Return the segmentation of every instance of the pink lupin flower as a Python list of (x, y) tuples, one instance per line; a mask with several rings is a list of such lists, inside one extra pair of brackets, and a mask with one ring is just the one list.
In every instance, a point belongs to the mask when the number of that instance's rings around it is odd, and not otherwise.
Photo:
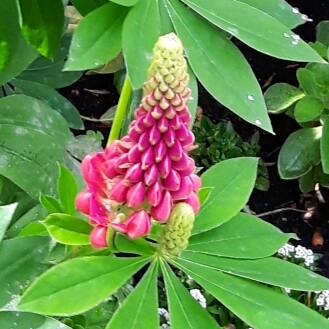
[(194, 174), (195, 166), (193, 159), (187, 153), (194, 148), (194, 137), (189, 128), (191, 117), (187, 104), (190, 94), (188, 83), (187, 65), (183, 55), (183, 47), (178, 37), (171, 33), (160, 38), (154, 49), (154, 57), (148, 72), (149, 80), (145, 83), (143, 91), (143, 99), (134, 114), (134, 119), (131, 123), (127, 135), (118, 140), (111, 143), (105, 150), (94, 155), (89, 155), (83, 160), (81, 169), (88, 188), (79, 194), (76, 201), (77, 208), (83, 212), (89, 215), (90, 221), (95, 227), (91, 235), (91, 241), (94, 246), (103, 246), (106, 242), (106, 229), (110, 227), (126, 234), (131, 238), (135, 238), (149, 234), (151, 227), (151, 220), (163, 223), (167, 221), (174, 206), (181, 201), (190, 204), (195, 214), (200, 208), (197, 192), (200, 187), (200, 178)]

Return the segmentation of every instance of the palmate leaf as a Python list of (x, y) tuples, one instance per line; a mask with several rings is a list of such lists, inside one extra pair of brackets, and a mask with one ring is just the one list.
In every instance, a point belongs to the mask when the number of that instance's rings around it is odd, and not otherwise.
[(149, 257), (119, 258), (111, 256), (92, 256), (73, 259), (62, 263), (52, 268), (39, 277), (26, 291), (21, 300), (18, 306), (19, 310), (33, 312), (39, 314), (43, 314), (63, 316), (78, 314), (92, 308), (107, 298), (125, 283), (131, 276), (145, 265), (149, 261)]
[(304, 305), (281, 293), (271, 288), (254, 282), (217, 271), (209, 267), (182, 259), (176, 261), (172, 261), (176, 266), (189, 275), (206, 290), (227, 307), (241, 319), (255, 329), (290, 329), (294, 328), (303, 329), (315, 328), (328, 329), (329, 323), (326, 318)]
[(218, 226), (227, 221), (239, 212), (246, 203), (253, 188), (256, 178), (258, 158), (253, 158), (241, 157), (223, 161), (208, 169), (202, 176), (202, 187), (211, 187), (212, 189), (206, 201), (202, 205), (196, 219), (193, 230), (193, 235), (205, 231), (206, 231)]
[(201, 5), (199, 0), (183, 0), (183, 2), (215, 25), (231, 34), (253, 48), (266, 54), (282, 59), (306, 62), (325, 62), (317, 52), (306, 43), (298, 37), (285, 26), (274, 18), (255, 8), (235, 0), (230, 0), (204, 1)]
[(160, 34), (160, 19), (157, 1), (153, 0), (143, 0), (136, 4), (129, 12), (124, 22), (122, 34), (122, 45), (124, 53), (128, 72), (133, 88), (138, 89), (142, 87), (147, 78), (147, 70), (150, 64), (150, 60), (152, 57), (152, 50)]
[(272, 255), (294, 235), (283, 233), (277, 228), (272, 225), (261, 220), (251, 215), (243, 213), (239, 213), (224, 224), (211, 230), (194, 235), (190, 239), (188, 249), (182, 254), (198, 252), (213, 255), (236, 258), (249, 259), (268, 257)]
[(159, 329), (158, 308), (157, 276), (157, 263), (153, 262), (144, 276), (113, 316), (105, 329), (120, 329), (124, 328), (141, 329), (147, 328), (148, 329)]
[(212, 96), (235, 113), (247, 121), (262, 128), (267, 131), (272, 132), (272, 130), (261, 89), (255, 76), (246, 60), (234, 44), (223, 35), (220, 30), (186, 8), (182, 3), (177, 0), (165, 0), (176, 31), (182, 42), (190, 64), (197, 77)]
[(240, 277), (284, 288), (302, 291), (319, 291), (329, 289), (329, 280), (315, 273), (300, 266), (281, 259), (272, 257), (257, 259), (237, 259), (220, 257), (194, 252), (196, 253), (184, 253), (181, 257), (191, 263), (201, 264), (207, 267)]
[(198, 329), (202, 328), (215, 329), (221, 328), (205, 309), (203, 309), (200, 305), (189, 293), (177, 278), (170, 268), (167, 263), (162, 263), (161, 267), (163, 274), (166, 288), (170, 317), (170, 327), (173, 329)]

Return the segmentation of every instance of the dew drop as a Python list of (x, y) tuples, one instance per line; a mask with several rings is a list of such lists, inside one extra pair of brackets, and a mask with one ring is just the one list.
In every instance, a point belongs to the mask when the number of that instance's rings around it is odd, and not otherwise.
[(285, 32), (283, 35), (284, 37), (289, 38), (290, 38), (290, 34)]
[(247, 97), (249, 101), (254, 101), (254, 96), (252, 95), (248, 95)]
[(256, 119), (255, 121), (256, 125), (257, 125), (261, 126), (262, 124), (260, 120)]
[(295, 7), (293, 7), (292, 10), (293, 13), (298, 14), (299, 13), (299, 9)]

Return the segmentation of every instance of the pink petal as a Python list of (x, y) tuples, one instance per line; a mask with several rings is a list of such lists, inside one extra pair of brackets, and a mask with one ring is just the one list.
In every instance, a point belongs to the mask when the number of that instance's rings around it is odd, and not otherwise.
[(104, 226), (96, 226), (91, 232), (90, 236), (90, 240), (93, 247), (97, 249), (100, 248), (105, 248), (108, 246), (107, 241), (107, 232), (108, 228)]
[(151, 112), (152, 117), (157, 120), (159, 120), (163, 115), (163, 111), (158, 105), (156, 106), (155, 106), (153, 110)]
[(188, 198), (182, 201), (187, 203), (190, 204), (196, 214), (198, 212), (200, 208), (200, 203), (197, 194), (194, 192), (192, 192)]
[(141, 181), (143, 174), (143, 172), (141, 168), (141, 164), (139, 163), (137, 163), (128, 169), (125, 175), (125, 180), (129, 181), (133, 183)]
[(188, 176), (194, 173), (196, 168), (195, 167), (195, 163), (193, 159), (189, 157), (188, 156), (187, 161), (188, 165), (187, 166), (185, 169), (179, 170), (178, 171), (181, 176)]
[(126, 202), (126, 195), (129, 188), (127, 185), (127, 184), (123, 179), (119, 179), (112, 188), (109, 193), (109, 198), (120, 203), (122, 203)]
[(166, 178), (168, 175), (171, 169), (171, 161), (168, 156), (165, 156), (161, 162), (157, 165), (159, 172), (162, 178)]
[(149, 131), (145, 131), (141, 136), (138, 142), (138, 148), (140, 152), (142, 152), (146, 150), (150, 145), (149, 140)]
[(145, 188), (143, 183), (141, 182), (140, 181), (139, 183), (132, 185), (129, 189), (126, 196), (128, 206), (134, 208), (132, 207), (136, 207), (140, 206), (144, 199), (145, 193)]
[(169, 128), (163, 135), (163, 140), (168, 147), (170, 147), (174, 145), (176, 137), (175, 133), (169, 126)]
[(112, 179), (114, 178), (121, 173), (117, 170), (117, 165), (118, 159), (116, 158), (108, 160), (104, 163), (102, 170), (106, 177), (110, 178), (108, 179)]
[(115, 141), (114, 141), (108, 146), (106, 148), (104, 152), (105, 157), (106, 159), (110, 158), (115, 157), (121, 154), (121, 152), (118, 147), (118, 146), (120, 142), (117, 140)]
[(179, 161), (182, 158), (183, 150), (181, 146), (181, 143), (177, 140), (175, 140), (174, 145), (171, 146), (168, 150), (168, 154), (171, 159), (175, 161)]
[(172, 168), (176, 170), (185, 170), (189, 165), (190, 164), (188, 160), (188, 157), (185, 151), (184, 153), (183, 151), (181, 159), (177, 161), (172, 161)]
[(151, 227), (151, 223), (150, 218), (146, 211), (142, 210), (136, 212), (129, 216), (127, 220), (124, 224), (126, 228), (126, 232), (128, 236), (132, 239), (135, 239), (142, 236), (147, 235), (150, 233)]
[(155, 207), (156, 206), (159, 204), (162, 198), (163, 193), (162, 188), (159, 182), (156, 182), (148, 188), (146, 194), (146, 198), (149, 204)]
[(163, 133), (167, 131), (168, 130), (168, 126), (169, 124), (167, 118), (164, 116), (163, 116), (159, 119), (158, 124), (158, 128), (161, 133)]
[(161, 181), (164, 188), (169, 190), (172, 191), (176, 191), (179, 189), (181, 181), (181, 176), (174, 170), (170, 170), (170, 171), (167, 177)]
[(169, 125), (174, 131), (175, 129), (175, 131), (179, 129), (182, 125), (181, 123), (178, 115), (176, 115), (171, 119), (169, 121)]
[(91, 223), (99, 224), (103, 225), (107, 223), (107, 211), (104, 206), (99, 200), (99, 199), (96, 195), (92, 195), (91, 194), (89, 206), (90, 204), (89, 213), (89, 218)]
[(155, 119), (153, 117), (151, 112), (148, 112), (145, 116), (143, 120), (144, 125), (149, 128), (153, 126), (155, 123)]
[(137, 143), (139, 140), (141, 136), (141, 132), (140, 134), (134, 127), (130, 127), (128, 134), (131, 140)]
[(139, 117), (136, 121), (136, 123), (134, 127), (137, 132), (141, 134), (142, 133), (146, 130), (146, 127), (143, 121), (144, 119), (144, 117)]
[(175, 109), (171, 106), (165, 110), (165, 117), (168, 119), (173, 119), (176, 114), (176, 113)]
[(190, 177), (191, 181), (192, 180), (193, 185), (193, 189), (196, 193), (200, 188), (202, 183), (201, 182), (201, 178), (195, 174), (191, 174)]
[(79, 193), (76, 198), (75, 201), (76, 208), (81, 212), (85, 214), (89, 214), (90, 208), (90, 199), (91, 195), (90, 191), (86, 190), (84, 190)]
[(151, 207), (150, 212), (151, 216), (155, 219), (161, 222), (166, 222), (168, 219), (172, 209), (173, 204), (173, 200), (172, 199), (169, 191), (165, 191), (163, 195), (162, 199), (159, 204), (155, 207)]
[(90, 181), (89, 180), (90, 173), (91, 167), (91, 161), (92, 157), (91, 155), (86, 155), (82, 161), (81, 166), (81, 171), (82, 175), (86, 182)]
[(134, 163), (139, 162), (141, 158), (141, 154), (143, 154), (139, 150), (138, 144), (136, 144), (129, 150), (128, 155), (128, 161)]
[(167, 148), (165, 144), (161, 139), (154, 147), (154, 154), (155, 162), (158, 163), (164, 158), (167, 152)]
[(161, 137), (161, 134), (157, 126), (155, 125), (150, 129), (149, 136), (149, 142), (152, 146), (153, 145), (157, 144)]
[(154, 155), (152, 147), (150, 147), (142, 154), (141, 159), (141, 165), (142, 170), (146, 170), (148, 167), (154, 163)]
[(139, 106), (135, 112), (134, 114), (135, 118), (142, 117), (140, 116), (144, 116), (149, 112), (147, 111), (141, 106)]
[(144, 174), (144, 181), (146, 186), (150, 186), (154, 184), (154, 183), (158, 181), (159, 172), (156, 165), (154, 164), (147, 169)]
[(193, 190), (193, 184), (191, 179), (188, 176), (186, 177), (181, 178), (181, 183), (179, 188), (177, 191), (173, 191), (172, 190), (171, 195), (174, 201), (188, 198), (192, 192)]

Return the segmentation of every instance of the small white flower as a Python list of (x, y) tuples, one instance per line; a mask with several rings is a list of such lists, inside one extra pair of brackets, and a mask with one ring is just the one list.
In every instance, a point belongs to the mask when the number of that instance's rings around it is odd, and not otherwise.
[(202, 294), (199, 289), (191, 289), (190, 292), (191, 296), (196, 300), (198, 301), (200, 305), (204, 308), (206, 308), (207, 304), (206, 306), (206, 300), (204, 296)]

